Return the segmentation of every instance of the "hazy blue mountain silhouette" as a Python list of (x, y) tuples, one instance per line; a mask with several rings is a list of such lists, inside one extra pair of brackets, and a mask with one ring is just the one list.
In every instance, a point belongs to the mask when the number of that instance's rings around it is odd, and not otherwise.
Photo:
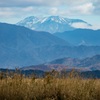
[[(68, 43), (63, 40), (56, 37), (46, 32), (41, 32), (33, 31), (27, 28), (20, 26), (13, 25), (2, 23), (0, 23), (0, 67), (5, 66), (15, 66), (32, 64), (36, 63), (35, 64), (39, 62), (42, 62), (42, 60), (38, 53), (40, 49), (38, 48), (45, 48), (43, 47), (48, 46), (50, 47), (56, 45), (62, 46), (63, 45), (69, 45)], [(46, 51), (46, 48), (45, 49)]]
[(86, 29), (75, 29), (77, 30), (62, 32), (64, 33), (55, 33), (55, 36), (57, 36), (63, 39), (68, 41), (69, 42), (74, 45), (81, 45), (96, 46), (100, 46), (100, 30), (96, 30)]

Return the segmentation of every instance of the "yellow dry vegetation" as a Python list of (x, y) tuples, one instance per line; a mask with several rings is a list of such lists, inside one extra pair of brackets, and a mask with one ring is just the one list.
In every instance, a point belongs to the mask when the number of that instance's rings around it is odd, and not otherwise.
[(18, 74), (14, 74), (13, 77), (9, 77), (9, 76), (5, 78), (0, 77), (0, 100), (100, 100), (100, 80), (98, 79), (84, 79), (80, 77), (71, 77), (73, 76), (65, 77), (52, 77), (54, 76), (47, 74), (44, 78), (40, 78), (30, 77), (29, 78), (25, 77), (22, 75)]

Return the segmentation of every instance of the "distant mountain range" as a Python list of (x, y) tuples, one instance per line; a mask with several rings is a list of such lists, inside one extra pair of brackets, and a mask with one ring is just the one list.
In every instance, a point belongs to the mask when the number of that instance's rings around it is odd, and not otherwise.
[(92, 57), (88, 57), (84, 59), (70, 58), (64, 58), (55, 60), (47, 64), (58, 64), (65, 65), (71, 67), (75, 68), (74, 67), (78, 68), (76, 67), (81, 68), (85, 68), (91, 70), (100, 70), (100, 55), (96, 55)]
[(86, 29), (76, 29), (72, 31), (67, 31), (60, 33), (55, 33), (54, 35), (69, 42), (70, 43), (76, 46), (82, 45), (93, 46), (100, 46), (100, 30), (96, 30)]
[(57, 45), (62, 46), (69, 45), (68, 43), (61, 39), (46, 32), (41, 32), (33, 31), (27, 28), (20, 26), (13, 25), (2, 23), (0, 23), (0, 67), (4, 67), (4, 66), (8, 67), (13, 66), (25, 65), (41, 63), (43, 62), (41, 55), (40, 56), (38, 52), (40, 52), (42, 48), (43, 50), (44, 48), (44, 52), (45, 52), (47, 48), (46, 48), (47, 46), (51, 47)]
[(72, 30), (74, 30), (76, 28), (84, 28), (84, 27), (81, 26), (85, 26), (85, 28), (86, 28), (91, 27), (91, 25), (84, 21), (79, 19), (71, 19), (58, 16), (51, 16), (47, 17), (39, 18), (33, 16), (29, 16), (31, 17), (28, 17), (18, 22), (17, 25), (24, 26), (30, 29), (38, 31), (43, 31), (52, 33), (61, 32)]
[(61, 70), (60, 71), (64, 69), (64, 70), (68, 71), (69, 70), (76, 69), (74, 70), (85, 71), (91, 71), (100, 70), (100, 55), (95, 55), (97, 56), (89, 57), (84, 59), (70, 58), (71, 57), (65, 58), (57, 59), (51, 62), (45, 64), (33, 66), (25, 67), (22, 68), (22, 70), (38, 70), (45, 71), (49, 71), (54, 69), (55, 70), (59, 70), (57, 71)]
[(94, 55), (100, 54), (100, 46), (82, 46), (84, 45), (77, 46), (73, 46), (69, 43), (47, 32), (39, 32), (31, 30), (22, 26), (18, 26), (4, 23), (0, 23), (0, 68), (10, 68), (26, 66), (33, 65), (37, 65), (43, 63), (49, 62), (55, 59), (63, 58), (66, 57), (79, 58), (83, 58), (90, 57)]

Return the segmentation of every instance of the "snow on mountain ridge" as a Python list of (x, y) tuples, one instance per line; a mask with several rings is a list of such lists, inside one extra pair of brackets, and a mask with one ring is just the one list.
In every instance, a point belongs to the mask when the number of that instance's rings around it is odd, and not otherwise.
[(39, 19), (37, 17), (31, 16), (29, 17), (28, 17), (18, 23), (21, 23), (30, 22), (33, 23), (31, 22), (36, 23)]
[[(44, 31), (52, 33), (58, 32), (62, 32), (72, 30), (78, 27), (73, 27), (77, 24), (76, 23), (82, 23), (86, 25), (84, 26), (89, 26), (91, 25), (86, 22), (82, 20), (78, 19), (71, 19), (63, 17), (57, 16), (51, 16), (47, 17), (39, 18), (33, 16), (29, 16), (31, 17), (28, 17), (21, 21), (17, 23), (17, 25), (24, 26), (33, 30), (40, 31)], [(72, 24), (74, 24), (75, 22), (75, 25)]]

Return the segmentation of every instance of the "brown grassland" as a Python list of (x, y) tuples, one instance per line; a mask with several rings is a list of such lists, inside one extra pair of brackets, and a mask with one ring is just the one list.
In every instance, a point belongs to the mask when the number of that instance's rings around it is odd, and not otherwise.
[(43, 78), (37, 78), (33, 76), (29, 77), (26, 77), (20, 74), (18, 74), (16, 73), (11, 76), (8, 75), (8, 73), (6, 73), (6, 77), (5, 78), (3, 73), (0, 73), (0, 100), (100, 100), (100, 80), (98, 79), (84, 79), (78, 76), (76, 77), (74, 77), (73, 73), (70, 73), (68, 77), (63, 76), (61, 77), (57, 77), (57, 73), (50, 74), (50, 73), (45, 75)]

